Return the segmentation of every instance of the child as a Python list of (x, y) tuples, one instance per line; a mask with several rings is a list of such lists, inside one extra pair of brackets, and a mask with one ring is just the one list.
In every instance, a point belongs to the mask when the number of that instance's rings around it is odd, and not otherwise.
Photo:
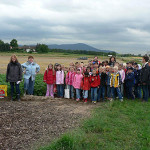
[(85, 71), (84, 76), (81, 83), (81, 88), (83, 91), (83, 98), (85, 99), (83, 99), (85, 103), (87, 103), (88, 93), (88, 92), (90, 89), (90, 79), (89, 81), (90, 77), (89, 79), (89, 74), (90, 73), (86, 72)]
[(101, 82), (100, 81), (100, 86), (98, 90), (98, 100), (99, 102), (101, 97), (102, 97), (102, 101), (104, 101), (105, 92), (106, 84), (107, 75), (106, 74), (105, 67), (101, 67), (103, 68), (99, 68), (99, 74)]
[(116, 66), (115, 66), (112, 71), (115, 73), (111, 73), (110, 83), (111, 95), (114, 100), (115, 98), (115, 90), (116, 90), (118, 97), (121, 102), (123, 101), (119, 86), (120, 82), (120, 75), (118, 71), (118, 67)]
[(140, 83), (140, 82), (141, 68), (140, 70), (138, 65), (136, 65), (135, 68), (137, 70), (134, 75), (135, 75), (135, 97), (141, 99), (142, 97), (142, 93), (141, 88), (142, 90)]
[(60, 64), (58, 64), (56, 74), (56, 80), (57, 90), (57, 94), (58, 98), (63, 98), (64, 90), (63, 86), (64, 84), (64, 71), (62, 69)]
[(81, 95), (81, 83), (83, 76), (81, 73), (80, 69), (78, 67), (77, 72), (74, 77), (73, 84), (73, 85), (76, 90), (76, 101), (79, 101), (81, 97), (80, 93)]
[(73, 82), (75, 74), (74, 69), (73, 67), (70, 67), (69, 71), (66, 76), (66, 81), (65, 79), (66, 83), (67, 87), (68, 86), (71, 99), (74, 99), (74, 91)]
[(133, 89), (135, 77), (134, 75), (133, 68), (131, 67), (129, 67), (126, 74), (125, 81), (126, 90), (127, 98), (130, 99), (130, 98), (134, 99), (135, 98), (133, 94)]
[(119, 69), (118, 67), (121, 78), (120, 90), (122, 95), (124, 94), (124, 85), (125, 75), (125, 71), (123, 69), (123, 65), (119, 64)]
[(97, 91), (100, 84), (100, 79), (99, 75), (96, 74), (97, 70), (94, 68), (92, 72), (93, 73), (90, 77), (91, 91), (91, 97), (92, 103), (96, 104), (97, 98)]
[(54, 98), (54, 91), (53, 90), (54, 86), (53, 85), (55, 84), (56, 80), (56, 74), (54, 70), (53, 69), (53, 65), (51, 64), (49, 64), (47, 69), (44, 74), (44, 81), (47, 85), (47, 89), (46, 96), (52, 96), (50, 97)]
[(110, 91), (111, 93), (110, 88), (110, 83), (111, 71), (112, 71), (110, 67), (111, 66), (106, 66), (106, 76), (107, 74), (106, 80), (107, 94), (107, 99), (110, 99)]
[(98, 75), (99, 74), (99, 70), (98, 66), (99, 68), (98, 62), (93, 62), (93, 68), (97, 69), (96, 70), (96, 74)]
[(86, 71), (88, 72), (90, 76), (92, 75), (91, 68), (89, 67), (87, 67)]

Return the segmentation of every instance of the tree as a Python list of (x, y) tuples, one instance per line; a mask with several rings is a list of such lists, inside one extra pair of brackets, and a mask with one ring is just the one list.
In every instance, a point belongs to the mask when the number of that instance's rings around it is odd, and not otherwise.
[(4, 43), (1, 39), (0, 41), (0, 51), (9, 51), (10, 49), (10, 45), (8, 43)]
[(48, 53), (49, 51), (49, 49), (47, 45), (43, 44), (37, 44), (36, 47), (36, 51), (39, 53)]
[(18, 44), (16, 39), (14, 39), (10, 42), (10, 46), (13, 48), (18, 48)]

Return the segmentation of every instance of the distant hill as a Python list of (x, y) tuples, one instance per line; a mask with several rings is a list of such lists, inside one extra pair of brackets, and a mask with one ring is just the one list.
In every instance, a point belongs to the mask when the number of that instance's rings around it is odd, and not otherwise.
[(105, 50), (100, 50), (98, 49), (83, 43), (78, 43), (76, 44), (63, 44), (59, 45), (55, 44), (49, 45), (47, 46), (51, 49), (57, 49), (72, 50), (82, 50), (91, 51), (102, 52), (106, 52), (106, 53), (110, 52), (114, 52), (115, 51)]

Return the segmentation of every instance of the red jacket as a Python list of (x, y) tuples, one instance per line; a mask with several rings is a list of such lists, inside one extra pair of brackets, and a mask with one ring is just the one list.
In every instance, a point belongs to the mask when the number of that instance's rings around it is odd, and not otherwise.
[(94, 76), (92, 75), (91, 74), (90, 79), (91, 87), (98, 87), (100, 84), (100, 79), (99, 75)]
[(90, 78), (88, 77), (83, 77), (82, 81), (81, 82), (81, 88), (84, 90), (90, 90)]
[(56, 72), (51, 69), (47, 70), (46, 70), (44, 74), (44, 82), (46, 82), (48, 84), (54, 84), (56, 81)]

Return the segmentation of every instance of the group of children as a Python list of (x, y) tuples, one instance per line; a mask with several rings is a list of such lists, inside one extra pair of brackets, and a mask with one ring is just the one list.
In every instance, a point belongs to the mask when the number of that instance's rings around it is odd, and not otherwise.
[[(47, 69), (44, 74), (44, 81), (47, 85), (47, 89), (46, 96), (50, 96), (54, 98), (55, 93), (58, 98), (64, 98), (64, 89), (69, 89), (69, 93), (70, 99), (76, 99), (76, 101), (83, 100), (86, 104), (89, 100), (93, 103), (104, 101), (107, 99), (111, 101), (117, 98), (122, 102), (123, 101), (123, 97), (127, 97), (129, 99), (133, 99), (137, 98), (142, 99), (142, 98), (146, 101), (148, 100), (146, 90), (144, 89), (145, 85), (141, 80), (143, 71), (141, 65), (134, 62), (120, 64), (116, 61), (115, 57), (111, 57), (109, 62), (104, 60), (102, 63), (98, 61), (98, 57), (95, 57), (94, 60), (90, 61), (87, 65), (82, 62), (70, 63), (70, 67), (65, 67), (56, 63), (53, 67), (53, 64), (49, 64)], [(146, 56), (146, 62), (143, 64), (148, 65), (147, 58)], [(148, 89), (148, 85), (146, 82), (146, 86)], [(143, 98), (142, 95), (142, 88), (143, 90)], [(149, 75), (149, 69), (148, 72)], [(149, 80), (149, 78), (146, 79)]]

